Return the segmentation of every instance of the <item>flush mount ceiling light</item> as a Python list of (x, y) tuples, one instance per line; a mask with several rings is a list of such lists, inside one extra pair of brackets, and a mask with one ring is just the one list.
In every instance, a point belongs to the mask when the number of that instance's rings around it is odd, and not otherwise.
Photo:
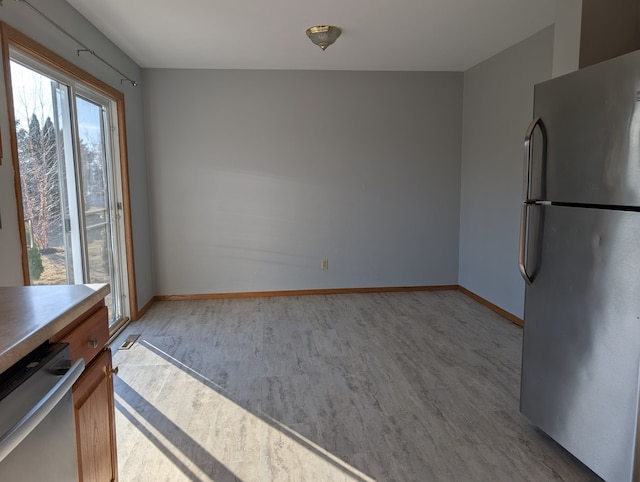
[(314, 26), (307, 29), (306, 34), (314, 44), (319, 46), (324, 51), (329, 46), (335, 42), (340, 35), (342, 31), (340, 28), (334, 26), (324, 25), (319, 26)]

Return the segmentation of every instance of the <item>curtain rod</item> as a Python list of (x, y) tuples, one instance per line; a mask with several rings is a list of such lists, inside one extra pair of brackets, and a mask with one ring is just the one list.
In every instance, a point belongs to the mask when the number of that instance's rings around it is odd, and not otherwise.
[[(121, 76), (121, 84), (125, 81), (129, 82), (134, 87), (138, 86), (138, 82), (130, 78), (104, 59), (78, 39), (41, 11), (33, 5), (28, 0), (15, 0), (16, 2), (23, 3), (27, 5), (60, 31), (83, 48), (77, 49), (77, 53), (78, 57), (83, 51), (89, 53)], [(3, 4), (2, 0), (0, 0), (0, 6), (4, 5)]]

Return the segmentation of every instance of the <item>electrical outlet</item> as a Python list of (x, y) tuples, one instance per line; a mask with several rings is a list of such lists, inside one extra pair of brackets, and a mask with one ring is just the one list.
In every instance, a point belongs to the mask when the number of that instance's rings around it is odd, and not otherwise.
[(321, 262), (321, 269), (324, 270), (328, 270), (328, 259), (322, 259)]

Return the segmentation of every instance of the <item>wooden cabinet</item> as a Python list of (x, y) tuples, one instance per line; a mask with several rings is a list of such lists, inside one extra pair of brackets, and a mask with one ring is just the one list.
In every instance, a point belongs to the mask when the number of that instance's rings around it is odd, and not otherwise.
[(76, 440), (78, 455), (78, 482), (108, 482), (117, 480), (117, 470), (113, 375), (111, 352), (106, 346), (109, 336), (107, 309), (101, 301), (71, 324), (64, 332), (59, 334), (54, 340), (69, 343), (72, 361), (83, 358), (85, 362), (85, 371), (73, 386), (72, 392), (76, 426)]
[(73, 397), (75, 413), (77, 445), (78, 449), (79, 477), (80, 482), (100, 482), (117, 480), (114, 404), (111, 355), (110, 349), (106, 349), (90, 364), (73, 388)]
[(88, 366), (96, 356), (102, 352), (109, 338), (108, 317), (108, 311), (105, 306), (101, 306), (94, 312), (85, 318), (70, 331), (61, 341), (69, 344), (71, 357), (73, 362), (81, 358), (85, 359), (85, 365)]

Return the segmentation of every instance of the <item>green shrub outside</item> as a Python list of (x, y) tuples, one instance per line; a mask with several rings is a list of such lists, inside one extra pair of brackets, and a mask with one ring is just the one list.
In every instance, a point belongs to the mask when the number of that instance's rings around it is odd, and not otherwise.
[(44, 270), (41, 253), (37, 245), (34, 243), (33, 247), (28, 249), (28, 259), (30, 279), (33, 281), (39, 280)]

